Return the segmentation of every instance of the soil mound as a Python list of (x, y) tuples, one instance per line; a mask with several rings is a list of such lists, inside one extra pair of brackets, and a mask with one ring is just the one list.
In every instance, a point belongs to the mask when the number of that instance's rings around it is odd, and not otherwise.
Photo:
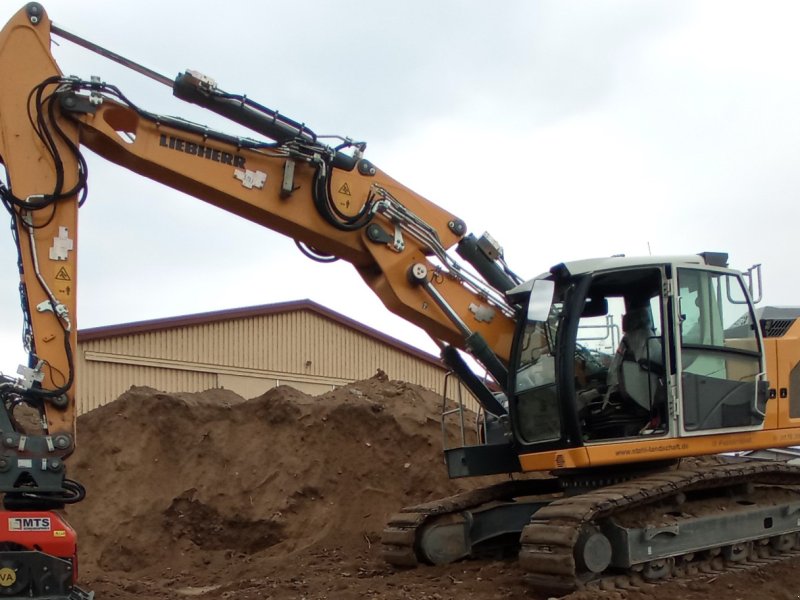
[(375, 377), (314, 398), (290, 387), (279, 387), (248, 401), (222, 389), (193, 394), (166, 394), (147, 388), (133, 388), (115, 401), (79, 417), (78, 426), (79, 447), (71, 462), (71, 475), (87, 485), (88, 500), (69, 509), (68, 517), (79, 532), (83, 571), (123, 572), (136, 577), (164, 575), (166, 571), (207, 573), (220, 569), (241, 571), (241, 565), (230, 565), (233, 556), (249, 562), (287, 561), (293, 555), (322, 547), (353, 555), (372, 549), (389, 515), (403, 506), (456, 492), (464, 486), (447, 479), (441, 453), (440, 400), (436, 394), (415, 385)]

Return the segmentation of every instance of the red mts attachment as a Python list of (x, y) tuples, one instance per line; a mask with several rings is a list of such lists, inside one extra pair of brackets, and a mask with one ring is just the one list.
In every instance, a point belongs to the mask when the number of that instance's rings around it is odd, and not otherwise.
[(48, 511), (0, 511), (0, 543), (12, 543), (30, 550), (37, 550), (47, 554), (73, 561), (73, 580), (77, 579), (77, 537), (75, 532), (57, 513)]

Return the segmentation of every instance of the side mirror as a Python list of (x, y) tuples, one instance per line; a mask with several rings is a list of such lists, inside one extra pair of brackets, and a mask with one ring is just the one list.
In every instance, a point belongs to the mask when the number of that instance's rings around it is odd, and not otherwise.
[(549, 316), (553, 300), (555, 288), (555, 282), (544, 279), (536, 279), (533, 283), (528, 302), (527, 313), (527, 320), (531, 321), (546, 322)]

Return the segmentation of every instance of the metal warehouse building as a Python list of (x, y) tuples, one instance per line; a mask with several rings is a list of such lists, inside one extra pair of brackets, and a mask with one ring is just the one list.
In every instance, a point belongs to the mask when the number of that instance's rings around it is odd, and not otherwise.
[(353, 381), (371, 377), (381, 368), (392, 379), (404, 380), (441, 392), (445, 370), (437, 358), (311, 301), (288, 302), (81, 330), (78, 335), (78, 412), (82, 413), (113, 400), (133, 385), (148, 386), (167, 392), (193, 392), (216, 388), (229, 389), (246, 398), (255, 397), (276, 386), (286, 384), (311, 394), (319, 394)]

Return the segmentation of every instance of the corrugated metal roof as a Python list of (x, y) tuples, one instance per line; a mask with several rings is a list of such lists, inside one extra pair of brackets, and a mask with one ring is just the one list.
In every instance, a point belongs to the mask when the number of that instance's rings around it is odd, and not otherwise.
[(222, 310), (105, 326), (78, 330), (78, 341), (82, 342), (155, 331), (247, 318), (265, 316), (298, 311), (310, 311), (361, 333), (440, 368), (446, 369), (437, 357), (334, 311), (308, 299)]

